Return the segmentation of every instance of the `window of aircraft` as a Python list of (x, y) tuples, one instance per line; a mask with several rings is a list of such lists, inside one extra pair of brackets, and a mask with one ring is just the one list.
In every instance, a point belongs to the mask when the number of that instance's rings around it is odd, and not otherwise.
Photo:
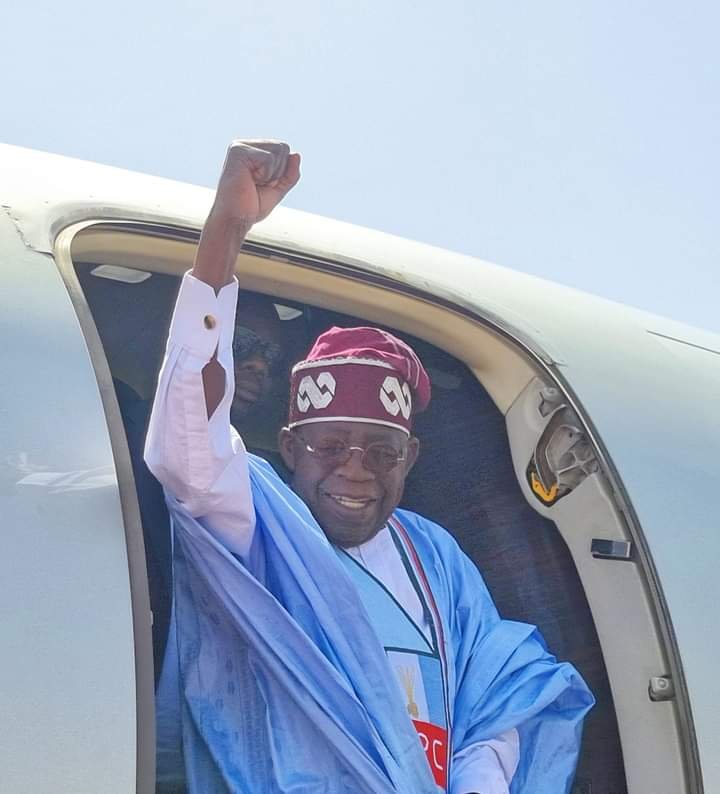
[[(683, 773), (679, 750), (658, 760), (655, 737), (675, 720), (673, 712), (630, 711), (647, 699), (647, 691), (634, 692), (638, 681), (662, 654), (654, 625), (648, 618), (647, 595), (634, 565), (613, 558), (625, 539), (620, 528), (594, 556), (588, 552), (598, 524), (620, 521), (599, 482), (599, 466), (576, 418), (528, 358), (492, 332), (444, 308), (330, 268), (306, 269), (257, 249), (240, 258), (240, 274), (248, 316), (271, 301), (282, 350), (274, 378), (250, 422), (240, 428), (249, 447), (277, 463), (275, 436), (287, 413), (287, 375), (290, 364), (301, 357), (317, 334), (331, 325), (382, 324), (414, 345), (434, 380), (432, 406), (418, 418), (416, 429), (423, 445), (420, 458), (409, 479), (403, 505), (445, 525), (479, 567), (503, 616), (537, 624), (554, 654), (577, 665), (599, 701), (587, 720), (575, 794), (619, 794), (628, 790), (627, 768), (640, 784), (630, 791), (651, 791), (641, 783), (641, 769), (648, 763), (660, 763), (673, 781)], [(76, 281), (89, 307), (109, 369), (129, 451), (143, 527), (153, 621), (154, 663), (158, 671), (169, 615), (169, 527), (160, 489), (142, 463), (143, 437), (180, 274), (190, 266), (195, 243), (194, 235), (166, 236), (136, 228), (128, 231), (92, 231), (73, 248)], [(647, 712), (655, 722), (646, 739), (632, 740)], [(632, 660), (622, 646), (640, 633), (643, 645)], [(598, 566), (604, 556), (613, 570), (628, 569), (604, 581)], [(620, 610), (627, 623), (616, 620)]]

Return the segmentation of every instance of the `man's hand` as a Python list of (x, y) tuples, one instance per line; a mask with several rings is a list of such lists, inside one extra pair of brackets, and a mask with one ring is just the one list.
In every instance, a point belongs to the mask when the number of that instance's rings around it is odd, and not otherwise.
[(228, 149), (214, 203), (204, 227), (192, 271), (193, 275), (218, 290), (232, 280), (234, 266), (245, 236), (254, 223), (265, 218), (299, 179), (300, 154), (291, 153), (287, 143), (265, 140), (234, 141)]
[(299, 180), (300, 155), (295, 153), (291, 154), (287, 143), (265, 140), (254, 140), (244, 141), (236, 140), (228, 148), (212, 212), (248, 228), (254, 223), (265, 218)]

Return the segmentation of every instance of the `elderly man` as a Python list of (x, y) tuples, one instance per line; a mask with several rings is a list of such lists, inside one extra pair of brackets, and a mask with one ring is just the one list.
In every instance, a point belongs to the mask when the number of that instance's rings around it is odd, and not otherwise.
[(416, 792), (561, 794), (570, 790), (582, 720), (593, 699), (574, 669), (551, 658), (532, 627), (500, 620), (478, 572), (443, 529), (398, 507), (406, 478), (419, 452), (419, 442), (411, 433), (412, 418), (430, 399), (429, 377), (411, 347), (377, 328), (332, 329), (319, 337), (306, 359), (292, 369), (289, 424), (279, 435), (280, 452), (292, 477), (290, 490), (263, 460), (250, 455), (228, 420), (233, 397), (232, 329), (237, 285), (232, 273), (240, 245), (253, 223), (265, 217), (299, 179), (299, 156), (277, 142), (250, 142), (230, 146), (214, 204), (204, 228), (194, 267), (181, 286), (145, 448), (148, 465), (165, 487), (174, 523), (174, 614), (158, 699), (159, 780), (178, 787), (184, 778), (192, 792)]

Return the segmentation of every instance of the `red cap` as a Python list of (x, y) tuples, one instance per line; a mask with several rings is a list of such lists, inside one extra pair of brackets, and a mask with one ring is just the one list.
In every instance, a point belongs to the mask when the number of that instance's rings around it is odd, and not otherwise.
[(430, 401), (430, 380), (417, 355), (409, 345), (386, 331), (369, 327), (345, 328), (334, 327), (319, 336), (306, 359), (292, 369), (289, 420), (289, 427), (325, 421), (349, 421), (379, 424), (401, 429), (409, 434), (412, 415), (425, 409)]

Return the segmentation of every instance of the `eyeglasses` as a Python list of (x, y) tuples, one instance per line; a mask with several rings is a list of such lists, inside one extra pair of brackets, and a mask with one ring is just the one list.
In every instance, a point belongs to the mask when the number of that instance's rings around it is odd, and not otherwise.
[(277, 367), (282, 359), (282, 349), (279, 344), (265, 340), (252, 330), (243, 326), (236, 326), (232, 346), (236, 363), (256, 355), (262, 357), (266, 362), (270, 370)]
[(383, 442), (374, 442), (364, 447), (348, 444), (339, 438), (327, 438), (319, 440), (315, 445), (311, 444), (295, 429), (295, 434), (302, 443), (306, 451), (327, 467), (334, 468), (344, 465), (349, 461), (354, 451), (361, 451), (361, 463), (368, 470), (376, 474), (386, 474), (407, 458), (407, 449), (398, 450), (391, 445)]

